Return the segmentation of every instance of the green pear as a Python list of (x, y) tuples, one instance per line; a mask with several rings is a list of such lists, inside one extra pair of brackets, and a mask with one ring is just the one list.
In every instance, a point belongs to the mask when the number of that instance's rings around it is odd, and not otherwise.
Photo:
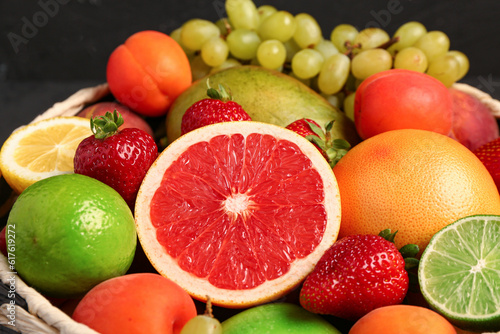
[(323, 127), (332, 120), (335, 120), (333, 131), (335, 137), (347, 140), (353, 146), (360, 141), (353, 122), (344, 113), (333, 106), (319, 94), (301, 82), (283, 73), (251, 65), (247, 65), (228, 68), (212, 74), (195, 82), (174, 101), (167, 115), (166, 122), (167, 136), (170, 143), (181, 135), (181, 127), (182, 117), (187, 109), (194, 103), (207, 97), (207, 80), (211, 88), (217, 88), (220, 83), (229, 91), (234, 101), (240, 104), (253, 120), (277, 125), (285, 127), (297, 119), (308, 118), (313, 120)]
[(283, 302), (277, 302), (253, 307), (245, 310), (237, 314), (222, 322), (222, 332), (225, 334), (252, 334), (256, 333), (265, 334), (342, 334), (335, 327), (319, 315), (310, 312), (295, 304)]

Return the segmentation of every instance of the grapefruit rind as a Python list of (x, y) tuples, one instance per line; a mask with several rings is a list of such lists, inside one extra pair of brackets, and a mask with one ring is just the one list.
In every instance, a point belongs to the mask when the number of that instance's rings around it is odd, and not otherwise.
[(420, 260), (418, 275), (422, 295), (433, 308), (444, 316), (453, 324), (460, 328), (469, 330), (496, 331), (500, 329), (500, 289), (497, 283), (500, 276), (498, 272), (500, 268), (500, 249), (497, 244), (500, 234), (500, 215), (472, 215), (460, 219), (442, 229), (432, 237)]
[[(155, 269), (164, 276), (172, 280), (181, 286), (194, 298), (206, 302), (206, 295), (210, 296), (211, 302), (216, 305), (232, 308), (240, 308), (252, 306), (275, 300), (283, 296), (299, 285), (302, 280), (310, 273), (323, 254), (335, 241), (339, 232), (341, 215), (339, 190), (333, 171), (326, 160), (312, 143), (294, 132), (279, 126), (253, 121), (219, 123), (203, 127), (190, 132), (180, 137), (170, 144), (159, 156), (147, 173), (139, 190), (136, 202), (135, 213), (136, 224), (139, 240), (146, 255)], [(268, 280), (254, 288), (242, 290), (233, 290), (218, 288), (207, 281), (183, 270), (178, 266), (176, 260), (166, 253), (162, 245), (157, 241), (156, 230), (152, 223), (149, 212), (152, 199), (162, 179), (164, 172), (184, 151), (188, 147), (198, 142), (207, 140), (218, 135), (234, 134), (246, 136), (253, 133), (266, 134), (295, 143), (310, 160), (322, 179), (324, 187), (324, 205), (327, 216), (327, 220), (323, 237), (315, 249), (307, 256), (291, 263), (289, 272), (273, 280)]]

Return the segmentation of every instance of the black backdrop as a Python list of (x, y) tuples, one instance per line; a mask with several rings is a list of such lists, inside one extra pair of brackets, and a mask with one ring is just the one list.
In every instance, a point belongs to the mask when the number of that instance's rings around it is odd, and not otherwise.
[[(153, 29), (168, 33), (190, 18), (198, 17), (214, 21), (223, 15), (224, 0), (146, 0), (138, 1), (98, 0), (0, 0), (0, 28), (2, 32), (0, 41), (0, 78), (4, 80), (103, 80), (106, 60), (112, 50), (134, 32), (145, 29)], [(442, 30), (450, 36), (452, 49), (462, 50), (471, 58), (471, 75), (500, 74), (500, 0), (477, 1), (465, 0), (454, 1), (424, 0), (395, 0), (353, 1), (341, 0), (323, 1), (315, 0), (299, 1), (271, 0), (262, 1), (254, 0), (257, 5), (270, 4), (293, 13), (307, 12), (315, 17), (323, 28), (324, 37), (328, 37), (334, 26), (340, 23), (349, 23), (361, 28), (371, 25), (379, 25), (391, 34), (403, 23), (410, 20), (420, 21), (430, 30)]]
[[(104, 82), (107, 58), (114, 48), (136, 31), (151, 29), (169, 33), (190, 18), (202, 18), (214, 21), (224, 15), (224, 0), (135, 0), (131, 1), (107, 0), (0, 0), (0, 114), (8, 116), (0, 123), (2, 140), (5, 136), (5, 132), (21, 124), (65, 97), (76, 89), (92, 83)], [(265, 0), (254, 0), (256, 5), (269, 4), (281, 10), (287, 10), (294, 14), (305, 12), (314, 16), (322, 26), (324, 37), (329, 37), (331, 31), (338, 23), (350, 23), (361, 29), (367, 26), (378, 26), (384, 28), (391, 36), (402, 23), (412, 20), (420, 21), (430, 30), (440, 30), (448, 34), (451, 40), (451, 48), (465, 52), (470, 59), (471, 65), (470, 71), (465, 81), (499, 98), (500, 89), (500, 0), (444, 0), (358, 0), (305, 1)]]

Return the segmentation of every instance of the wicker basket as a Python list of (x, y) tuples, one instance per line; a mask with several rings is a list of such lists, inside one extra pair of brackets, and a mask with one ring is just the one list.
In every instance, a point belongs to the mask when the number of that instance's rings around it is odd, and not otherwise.
[[(0, 333), (24, 333), (43, 334), (48, 333), (77, 334), (99, 334), (95, 331), (74, 321), (60, 309), (54, 306), (43, 296), (28, 286), (16, 275), (10, 270), (6, 257), (0, 254), (0, 279), (4, 286), (0, 285)], [(58, 102), (52, 107), (35, 118), (32, 122), (58, 116), (74, 116), (87, 105), (97, 102), (110, 94), (108, 84), (102, 84), (97, 86), (81, 89), (62, 102)], [(490, 95), (467, 84), (457, 83), (453, 86), (474, 96), (488, 106), (495, 117), (500, 120), (500, 101), (493, 99)], [(11, 295), (12, 290), (16, 291), (15, 311), (10, 306), (13, 299)], [(15, 326), (9, 325), (10, 320), (9, 316), (15, 313)], [(15, 277), (15, 284), (12, 289), (10, 288), (12, 277)], [(498, 332), (486, 334), (500, 334)]]
[[(43, 334), (47, 333), (78, 334), (98, 334), (97, 332), (82, 324), (75, 322), (64, 312), (50, 303), (47, 299), (32, 288), (26, 285), (10, 268), (5, 256), (0, 253), (0, 278), (2, 285), (0, 285), (0, 333), (23, 333)], [(84, 107), (100, 100), (111, 93), (106, 83), (97, 86), (81, 89), (62, 102), (58, 102), (49, 109), (35, 118), (32, 122), (58, 116), (74, 116)]]

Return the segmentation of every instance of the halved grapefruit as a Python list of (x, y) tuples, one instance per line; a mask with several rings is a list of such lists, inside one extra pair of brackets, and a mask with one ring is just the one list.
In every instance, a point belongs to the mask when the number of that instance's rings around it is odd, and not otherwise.
[(312, 269), (323, 254), (335, 241), (339, 231), (341, 214), (339, 190), (332, 169), (318, 150), (307, 140), (291, 131), (275, 125), (249, 121), (219, 123), (195, 130), (177, 139), (162, 152), (145, 177), (138, 194), (135, 210), (136, 223), (140, 242), (151, 263), (158, 272), (179, 284), (195, 299), (205, 301), (207, 294), (215, 305), (234, 308), (243, 308), (274, 300), (283, 296), (299, 284)]

